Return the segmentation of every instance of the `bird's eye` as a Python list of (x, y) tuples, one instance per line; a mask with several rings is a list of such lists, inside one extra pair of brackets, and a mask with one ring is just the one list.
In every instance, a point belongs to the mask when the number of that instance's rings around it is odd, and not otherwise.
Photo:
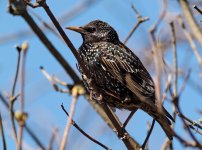
[(91, 33), (95, 32), (97, 30), (93, 27), (87, 27), (89, 28), (85, 28), (85, 30)]

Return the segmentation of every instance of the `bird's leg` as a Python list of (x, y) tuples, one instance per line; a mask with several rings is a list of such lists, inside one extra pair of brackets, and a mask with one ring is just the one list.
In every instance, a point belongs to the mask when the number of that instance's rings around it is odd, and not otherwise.
[(125, 128), (132, 117), (137, 110), (139, 108), (137, 108), (131, 112), (124, 123), (123, 124), (122, 128), (124, 128), (125, 130)]

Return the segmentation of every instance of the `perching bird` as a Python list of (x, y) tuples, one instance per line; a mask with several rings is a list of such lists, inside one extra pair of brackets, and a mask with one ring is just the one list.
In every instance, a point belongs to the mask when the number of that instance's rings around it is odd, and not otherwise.
[[(99, 20), (95, 20), (82, 27), (66, 27), (68, 29), (78, 32), (82, 35), (83, 41), (82, 45), (79, 49), (79, 53), (83, 62), (90, 74), (90, 79), (86, 78), (86, 76), (82, 70), (80, 69), (84, 83), (84, 84), (91, 94), (93, 99), (98, 100), (99, 96), (101, 95), (103, 101), (110, 106), (115, 108), (126, 109), (132, 111), (139, 109), (141, 109), (147, 113), (155, 119), (159, 123), (169, 139), (172, 139), (174, 132), (170, 127), (171, 123), (169, 119), (173, 120), (172, 116), (171, 116), (162, 105), (162, 111), (159, 111), (156, 103), (154, 83), (150, 75), (141, 62), (137, 56), (127, 47), (120, 41), (117, 33), (110, 25), (105, 22)], [(89, 81), (93, 82), (98, 90), (95, 92), (92, 88)], [(98, 91), (100, 93), (95, 93)]]

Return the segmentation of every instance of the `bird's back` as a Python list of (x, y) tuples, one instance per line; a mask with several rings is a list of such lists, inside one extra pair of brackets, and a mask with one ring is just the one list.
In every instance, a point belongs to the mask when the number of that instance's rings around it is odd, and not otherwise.
[[(108, 42), (98, 42), (96, 43), (88, 43), (84, 44), (80, 47), (79, 52), (84, 62), (88, 69), (92, 79), (96, 86), (100, 89), (101, 93), (105, 95), (108, 99), (106, 100), (108, 104), (115, 105), (115, 107), (132, 110), (137, 107), (139, 107), (139, 102), (140, 104), (139, 98), (136, 94), (125, 86), (126, 82), (125, 77), (129, 72), (131, 75), (131, 81), (133, 80), (140, 88), (136, 92), (140, 93), (140, 95), (143, 95), (155, 103), (154, 100), (154, 89), (153, 82), (149, 74), (143, 66), (138, 57), (133, 54), (130, 50), (125, 47), (120, 43), (119, 44), (115, 44)], [(114, 63), (111, 69), (103, 63), (105, 59)], [(120, 67), (121, 61), (127, 63), (121, 63), (126, 67)], [(115, 76), (114, 73), (116, 69), (120, 69)], [(119, 65), (116, 61), (117, 57), (120, 62)], [(144, 75), (144, 77), (140, 77), (140, 75)], [(116, 79), (120, 77), (120, 80)]]

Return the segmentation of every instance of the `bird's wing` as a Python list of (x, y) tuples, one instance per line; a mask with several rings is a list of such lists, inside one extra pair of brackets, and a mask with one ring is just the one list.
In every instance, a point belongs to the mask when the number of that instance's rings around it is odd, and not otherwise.
[[(109, 72), (118, 80), (125, 86), (135, 94), (140, 100), (150, 104), (153, 105), (155, 100), (150, 98), (154, 96), (154, 84), (152, 79), (147, 71), (137, 56), (134, 55), (130, 50), (125, 47), (120, 48), (114, 45), (113, 45), (115, 49), (118, 48), (120, 53), (114, 53), (113, 51), (103, 50), (102, 51), (100, 57), (100, 62), (103, 68), (107, 70)], [(150, 99), (150, 101), (147, 100)]]

